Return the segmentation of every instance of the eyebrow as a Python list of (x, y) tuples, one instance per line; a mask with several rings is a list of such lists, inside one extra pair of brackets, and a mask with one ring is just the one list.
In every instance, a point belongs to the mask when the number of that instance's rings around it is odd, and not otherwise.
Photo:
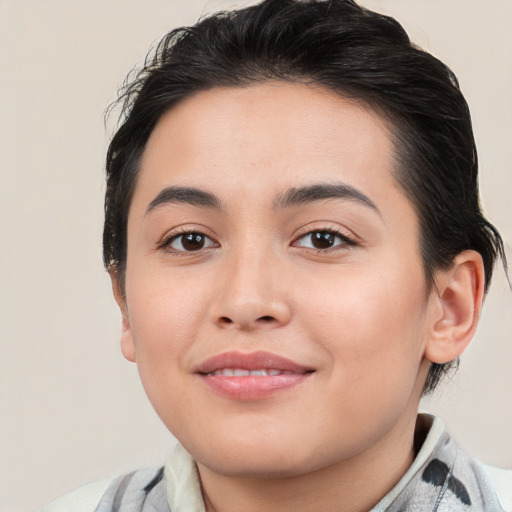
[(165, 204), (182, 203), (209, 209), (220, 209), (221, 207), (219, 199), (215, 195), (200, 189), (193, 187), (171, 186), (163, 189), (150, 203), (146, 211), (146, 215), (160, 206)]
[(296, 188), (291, 188), (278, 196), (274, 203), (276, 208), (286, 208), (294, 206), (298, 206), (317, 201), (329, 199), (342, 199), (351, 200), (359, 203), (374, 210), (380, 215), (380, 211), (375, 204), (369, 197), (359, 190), (350, 185), (343, 183), (319, 183)]
[[(371, 199), (359, 190), (352, 186), (344, 183), (320, 183), (299, 187), (293, 187), (278, 195), (274, 202), (274, 207), (281, 209), (308, 204), (312, 202), (330, 199), (342, 199), (355, 201), (374, 210), (380, 215), (380, 211)], [(182, 203), (200, 207), (219, 210), (222, 208), (219, 199), (213, 194), (194, 187), (171, 186), (163, 189), (151, 202), (146, 211), (146, 215), (162, 205)]]

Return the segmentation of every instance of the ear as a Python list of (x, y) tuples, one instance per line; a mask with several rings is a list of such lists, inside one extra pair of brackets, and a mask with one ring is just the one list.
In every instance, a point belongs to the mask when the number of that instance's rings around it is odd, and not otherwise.
[(476, 329), (482, 305), (484, 293), (485, 274), (481, 255), (477, 251), (467, 250), (456, 256), (451, 267), (447, 270), (440, 270), (436, 275), (432, 298), (436, 304), (431, 330), (431, 334), (427, 342), (425, 353), (425, 358), (434, 363), (443, 364), (455, 359), (465, 350), (472, 338)]
[(115, 269), (111, 269), (109, 273), (111, 280), (113, 295), (122, 315), (121, 332), (121, 349), (122, 353), (126, 359), (132, 362), (135, 362), (135, 349), (126, 300), (125, 294), (122, 288), (118, 271)]

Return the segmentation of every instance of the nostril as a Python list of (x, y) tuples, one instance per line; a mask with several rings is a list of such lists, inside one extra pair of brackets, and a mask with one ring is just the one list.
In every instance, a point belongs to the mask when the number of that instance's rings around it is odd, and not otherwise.
[(256, 316), (239, 314), (232, 317), (224, 316), (217, 316), (215, 322), (220, 328), (230, 328), (234, 326), (245, 331), (260, 328), (271, 328), (279, 323), (279, 319), (272, 315), (263, 315), (258, 317)]

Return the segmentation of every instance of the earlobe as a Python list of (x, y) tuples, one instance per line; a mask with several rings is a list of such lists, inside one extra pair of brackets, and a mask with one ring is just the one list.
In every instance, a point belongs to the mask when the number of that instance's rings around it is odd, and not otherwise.
[(109, 273), (111, 280), (113, 295), (122, 315), (121, 330), (121, 350), (124, 357), (131, 362), (135, 362), (136, 359), (135, 354), (135, 350), (128, 311), (125, 294), (123, 292), (117, 270), (111, 269)]
[(468, 250), (456, 255), (452, 266), (447, 270), (441, 270), (436, 275), (435, 286), (431, 292), (435, 295), (434, 300), (437, 304), (435, 315), (432, 320), (431, 331), (426, 347), (425, 356), (428, 360), (434, 363), (443, 364), (455, 359), (465, 350), (472, 338), (476, 329), (483, 301), (485, 278), (482, 257), (477, 251)]

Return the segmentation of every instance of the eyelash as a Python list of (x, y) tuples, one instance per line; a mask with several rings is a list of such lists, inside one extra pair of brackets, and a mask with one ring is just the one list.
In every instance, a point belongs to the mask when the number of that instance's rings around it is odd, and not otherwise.
[[(352, 246), (356, 246), (357, 242), (352, 238), (343, 233), (337, 229), (333, 228), (326, 228), (322, 229), (312, 229), (304, 232), (295, 238), (291, 245), (294, 247), (301, 247), (319, 254), (324, 254)], [(219, 244), (210, 237), (199, 230), (188, 229), (185, 229), (175, 232), (166, 237), (157, 245), (157, 249), (162, 249), (179, 256), (200, 253), (204, 250), (219, 247)], [(307, 237), (311, 237), (316, 234), (323, 236), (323, 240), (327, 240), (325, 235), (340, 239), (341, 243), (333, 244), (329, 247), (324, 248), (312, 247), (307, 247), (297, 243)], [(172, 243), (182, 238), (181, 245), (183, 248), (184, 237), (190, 236), (202, 237), (205, 243), (210, 243), (207, 247), (202, 246), (195, 250), (177, 249), (172, 247)], [(322, 240), (322, 238), (317, 237), (317, 240)]]
[[(199, 230), (189, 229), (186, 228), (172, 233), (157, 244), (157, 249), (161, 249), (179, 256), (189, 255), (203, 252), (201, 251), (220, 246), (210, 237)], [(190, 236), (202, 237), (206, 243), (207, 239), (211, 244), (206, 247), (201, 247), (196, 250), (177, 249), (172, 247), (172, 243), (182, 238), (181, 244), (183, 248), (183, 240), (187, 235)]]
[[(351, 237), (337, 229), (330, 227), (331, 228), (311, 229), (302, 233), (292, 242), (292, 246), (297, 247), (298, 242), (308, 237), (311, 237), (316, 234), (327, 235), (340, 239), (340, 242), (336, 244), (334, 243), (329, 247), (323, 248), (299, 246), (319, 254), (323, 254), (337, 251), (338, 250), (358, 245), (356, 241)], [(321, 240), (321, 238), (317, 236), (317, 240)]]

